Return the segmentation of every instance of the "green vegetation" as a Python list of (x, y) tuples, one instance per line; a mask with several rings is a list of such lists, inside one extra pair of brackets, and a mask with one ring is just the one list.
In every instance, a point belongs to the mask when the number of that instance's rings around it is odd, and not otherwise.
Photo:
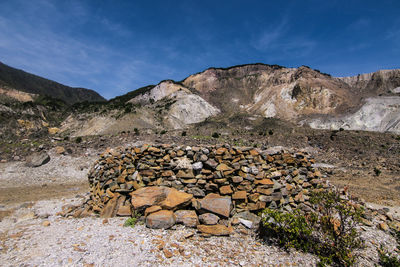
[(82, 137), (78, 136), (80, 137), (78, 137), (75, 139), (75, 143), (81, 143), (82, 141)]
[(161, 133), (159, 134), (163, 135), (168, 132), (165, 130), (163, 130), (159, 132)]
[(374, 168), (374, 172), (376, 176), (380, 176), (381, 172), (381, 170), (379, 168), (375, 167)]
[(262, 212), (262, 225), (260, 229), (260, 234), (274, 243), (287, 249), (292, 248), (317, 255), (320, 259), (319, 265), (324, 266), (327, 264), (335, 264), (339, 266), (350, 266), (354, 264), (356, 259), (355, 249), (360, 248), (363, 244), (359, 233), (356, 229), (356, 225), (359, 221), (363, 210), (347, 200), (342, 199), (339, 192), (321, 192), (313, 195), (311, 201), (319, 212), (312, 212), (304, 213), (297, 209), (291, 213), (275, 210), (267, 209)]
[(138, 221), (141, 216), (141, 214), (135, 211), (134, 210), (132, 217), (127, 219), (124, 223), (123, 227), (132, 227), (132, 228), (136, 225)]
[(397, 257), (393, 254), (389, 252), (381, 245), (381, 246), (378, 250), (379, 260), (379, 264), (384, 267), (400, 267), (400, 258)]
[(186, 136), (187, 135), (186, 131), (183, 131), (181, 134), (181, 136)]

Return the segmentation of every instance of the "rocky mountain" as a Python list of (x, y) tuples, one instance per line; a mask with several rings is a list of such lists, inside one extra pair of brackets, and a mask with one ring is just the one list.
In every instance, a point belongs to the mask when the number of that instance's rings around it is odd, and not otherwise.
[(180, 101), (191, 107), (191, 101), (188, 96), (198, 96), (214, 108), (205, 107), (201, 112), (202, 116), (192, 116), (188, 113), (184, 122), (175, 124), (179, 128), (186, 124), (194, 123), (218, 113), (225, 117), (230, 117), (240, 113), (252, 116), (256, 115), (268, 118), (277, 118), (297, 123), (306, 124), (314, 128), (335, 129), (339, 128), (360, 130), (400, 132), (400, 70), (382, 70), (374, 73), (342, 78), (336, 78), (305, 66), (297, 68), (287, 68), (275, 65), (253, 64), (222, 68), (211, 68), (197, 74), (192, 75), (180, 82), (164, 81), (142, 94), (133, 97), (128, 103), (150, 104), (172, 96), (178, 92), (184, 93), (187, 97)]
[[(106, 101), (103, 97), (93, 90), (82, 88), (73, 88), (26, 72), (6, 65), (0, 62), (0, 94), (5, 94), (9, 96), (17, 95), (15, 91), (23, 92), (29, 94), (33, 97), (36, 95), (47, 96), (54, 98), (60, 99), (69, 104), (73, 104), (79, 102), (90, 101), (88, 102), (97, 101)], [(30, 100), (30, 97), (22, 99)], [(20, 95), (24, 95), (23, 93), (19, 93)], [(17, 100), (21, 100), (21, 98), (17, 98)]]

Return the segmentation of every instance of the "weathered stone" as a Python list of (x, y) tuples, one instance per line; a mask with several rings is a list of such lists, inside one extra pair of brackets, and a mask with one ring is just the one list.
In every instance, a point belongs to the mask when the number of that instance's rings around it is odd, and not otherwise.
[(178, 178), (183, 178), (188, 179), (193, 178), (195, 177), (192, 170), (186, 170), (188, 171), (180, 170), (179, 170), (176, 176)]
[(203, 209), (219, 215), (221, 215), (227, 218), (228, 218), (232, 207), (231, 202), (231, 198), (229, 197), (223, 197), (217, 194), (211, 193), (206, 196), (206, 197), (199, 201), (200, 203), (201, 209)]
[(202, 224), (209, 225), (213, 225), (217, 224), (220, 218), (216, 215), (212, 213), (205, 213), (201, 215), (200, 214), (199, 219)]
[(234, 176), (233, 178), (232, 176), (232, 181), (235, 183), (241, 183), (243, 181), (243, 177), (239, 176)]
[(273, 187), (274, 183), (272, 180), (268, 179), (263, 179), (261, 180), (255, 180), (255, 184), (259, 184), (268, 186)]
[(190, 227), (195, 227), (199, 224), (199, 220), (195, 211), (193, 210), (179, 210), (175, 212), (176, 219), (176, 223), (183, 223), (185, 226)]
[(210, 167), (208, 168), (215, 169), (218, 165), (218, 164), (215, 160), (211, 159), (208, 159), (208, 160), (204, 162), (205, 166)]
[(117, 197), (114, 197), (108, 201), (106, 205), (102, 211), (100, 215), (103, 218), (109, 218), (115, 216), (115, 210), (117, 203)]
[(247, 192), (245, 191), (237, 191), (232, 195), (232, 199), (237, 200), (246, 200), (247, 198)]
[(171, 227), (175, 224), (176, 220), (176, 217), (172, 211), (168, 210), (163, 210), (152, 213), (146, 217), (146, 226), (150, 228), (157, 229), (167, 229)]
[(221, 188), (219, 189), (221, 194), (224, 195), (229, 195), (233, 193), (233, 192), (230, 185), (226, 185), (226, 186), (219, 187)]
[(66, 152), (65, 148), (61, 146), (57, 146), (55, 149), (56, 153), (59, 154), (65, 154)]
[(202, 169), (203, 167), (203, 163), (201, 162), (197, 162), (193, 164), (192, 165), (193, 170), (197, 171)]
[(218, 224), (216, 225), (198, 225), (197, 228), (200, 232), (207, 234), (219, 236), (226, 236), (231, 234), (232, 232), (233, 234), (233, 228), (231, 227), (227, 227), (223, 225)]
[(188, 189), (188, 191), (187, 192), (191, 194), (195, 197), (203, 197), (205, 196), (205, 192), (204, 191), (197, 187), (195, 187)]
[(131, 202), (134, 209), (142, 209), (151, 206), (155, 205), (159, 205), (166, 209), (175, 209), (179, 207), (189, 205), (193, 195), (183, 192), (179, 191), (174, 188), (165, 187), (161, 186), (154, 186), (150, 187), (144, 187), (137, 190), (131, 193)]
[(152, 213), (162, 210), (162, 208), (161, 207), (156, 205), (157, 206), (152, 206), (145, 209), (144, 215), (147, 216)]
[(216, 170), (221, 171), (227, 171), (232, 169), (227, 165), (223, 163), (219, 164), (216, 168)]
[(120, 216), (126, 216), (130, 217), (131, 215), (131, 207), (129, 206), (120, 206), (117, 212), (117, 215)]
[(26, 158), (26, 162), (27, 166), (32, 167), (38, 167), (43, 165), (49, 162), (50, 161), (50, 157), (46, 152), (42, 151), (43, 152), (37, 152), (30, 155)]

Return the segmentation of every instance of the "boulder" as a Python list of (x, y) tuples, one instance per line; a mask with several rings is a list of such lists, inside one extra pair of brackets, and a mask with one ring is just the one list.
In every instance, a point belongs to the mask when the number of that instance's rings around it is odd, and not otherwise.
[(42, 151), (43, 152), (37, 152), (30, 155), (26, 158), (26, 162), (27, 166), (32, 167), (38, 167), (43, 165), (49, 162), (50, 161), (50, 157), (46, 152)]
[(191, 203), (191, 199), (193, 198), (193, 195), (177, 190), (173, 188), (161, 186), (152, 186), (150, 187), (144, 187), (132, 192), (131, 195), (131, 203), (134, 208), (139, 210), (144, 209), (151, 206), (158, 205), (165, 209), (176, 209), (179, 207), (185, 206)]
[(146, 226), (150, 228), (157, 229), (167, 229), (171, 227), (175, 224), (176, 220), (176, 217), (172, 211), (168, 210), (163, 210), (152, 213), (146, 217)]
[(212, 213), (206, 213), (199, 216), (199, 219), (202, 224), (209, 225), (213, 225), (218, 224), (218, 222), (220, 218), (216, 215)]
[(193, 210), (179, 210), (175, 212), (176, 219), (176, 223), (183, 223), (185, 226), (190, 227), (195, 227), (199, 224), (199, 220), (195, 211)]
[(219, 195), (214, 193), (211, 193), (199, 201), (201, 209), (220, 215), (227, 218), (229, 217), (232, 206), (232, 202), (230, 197), (223, 197)]

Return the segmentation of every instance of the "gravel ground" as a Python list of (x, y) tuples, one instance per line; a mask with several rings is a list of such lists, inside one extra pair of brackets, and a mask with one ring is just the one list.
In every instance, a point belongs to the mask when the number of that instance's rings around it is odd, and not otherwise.
[[(0, 221), (0, 266), (315, 266), (317, 261), (315, 256), (295, 251), (288, 253), (274, 246), (269, 246), (257, 238), (254, 233), (241, 227), (237, 228), (234, 234), (229, 237), (205, 237), (197, 233), (195, 229), (178, 226), (170, 230), (159, 230), (149, 229), (139, 223), (134, 228), (128, 227), (123, 227), (124, 218), (113, 218), (106, 220), (94, 217), (78, 219), (64, 218), (56, 215), (64, 204), (80, 204), (85, 196), (77, 196), (70, 199), (58, 199), (39, 201), (34, 204), (27, 203), (19, 206), (14, 213)], [(390, 249), (395, 249), (396, 243), (391, 236), (375, 228), (362, 227), (362, 237), (367, 240), (366, 244), (367, 248), (360, 252), (361, 257), (357, 266), (373, 266), (379, 259), (375, 248), (381, 244)]]
[[(236, 266), (314, 266), (317, 258), (309, 254), (294, 252), (289, 254), (274, 246), (267, 246), (255, 237), (253, 233), (242, 228), (230, 237), (204, 237), (196, 233), (195, 229), (178, 226), (173, 230), (152, 230), (139, 223), (134, 228), (122, 226), (125, 218), (113, 218), (106, 221), (100, 218), (67, 219), (54, 215), (67, 203), (79, 203), (83, 199), (79, 197), (71, 199), (40, 201), (31, 207), (23, 205), (12, 215), (3, 219), (0, 223), (1, 238), (0, 253), (0, 260), (3, 266), (219, 266), (223, 265)], [(49, 222), (50, 226), (44, 226), (43, 222)]]

